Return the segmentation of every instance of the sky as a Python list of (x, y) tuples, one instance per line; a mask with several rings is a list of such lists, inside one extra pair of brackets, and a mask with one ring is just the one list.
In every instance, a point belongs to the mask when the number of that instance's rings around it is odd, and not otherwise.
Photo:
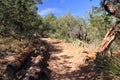
[(100, 0), (91, 0), (93, 1), (87, 0), (73, 0), (75, 1), (71, 0), (42, 0), (43, 2), (43, 4), (37, 4), (38, 11), (36, 12), (39, 14), (43, 17), (50, 13), (54, 13), (54, 15), (58, 17), (65, 14), (69, 12), (70, 13), (74, 16), (79, 16), (85, 18), (83, 17), (87, 17), (87, 12), (91, 10), (92, 6), (99, 6), (100, 2)]

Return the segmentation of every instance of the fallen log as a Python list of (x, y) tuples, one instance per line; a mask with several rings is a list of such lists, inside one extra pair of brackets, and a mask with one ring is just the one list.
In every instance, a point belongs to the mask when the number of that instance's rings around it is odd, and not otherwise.
[(38, 57), (32, 57), (32, 61), (31, 59), (32, 64), (28, 69), (26, 72), (25, 76), (24, 76), (23, 80), (37, 80), (39, 77), (41, 70), (41, 65), (43, 62), (43, 57), (40, 55), (36, 56)]
[[(47, 56), (48, 48), (47, 44), (44, 42), (41, 43), (32, 45), (32, 47), (28, 47), (22, 50), (22, 52), (17, 55), (13, 58), (11, 59), (9, 58), (10, 60), (4, 73), (5, 73), (5, 76), (3, 77), (7, 77), (7, 80), (8, 80), (12, 79), (11, 80), (15, 79), (16, 80), (16, 79), (23, 80), (38, 80), (41, 75), (44, 74), (46, 75), (47, 72), (44, 72), (44, 67), (45, 69), (47, 64), (46, 60), (48, 60), (45, 58), (49, 58)], [(5, 62), (7, 62), (6, 60)]]
[(0, 59), (0, 64), (7, 64), (7, 63), (12, 61), (16, 59), (12, 56), (8, 56), (8, 57), (4, 59)]
[(0, 59), (0, 64), (4, 64), (8, 63), (9, 60), (5, 59)]
[(25, 61), (29, 54), (33, 52), (33, 49), (30, 47), (26, 47), (28, 48), (23, 49), (23, 51), (15, 57), (15, 59), (9, 63), (8, 64), (6, 70), (5, 69), (6, 76), (10, 76), (10, 77), (14, 75), (19, 69), (23, 64)]
[(0, 69), (0, 80), (3, 75), (3, 73)]

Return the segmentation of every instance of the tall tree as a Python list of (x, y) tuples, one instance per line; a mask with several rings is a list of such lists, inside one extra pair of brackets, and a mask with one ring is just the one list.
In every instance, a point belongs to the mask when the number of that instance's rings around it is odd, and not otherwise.
[(54, 26), (55, 28), (54, 24), (54, 20), (55, 22), (57, 18), (56, 19), (56, 15), (55, 17), (53, 13), (50, 13), (43, 18), (43, 23), (42, 28), (43, 36), (46, 35), (47, 36), (51, 34), (52, 32), (53, 34), (55, 30)]
[(40, 1), (42, 0), (14, 0), (16, 1), (8, 0), (1, 0), (0, 3), (0, 25), (2, 25), (4, 27), (6, 31), (10, 31), (12, 27), (12, 31), (14, 28), (14, 31), (25, 32), (23, 31), (30, 30), (37, 27), (38, 24), (39, 26), (40, 22), (38, 18), (38, 16), (36, 10), (37, 10), (36, 5), (36, 1), (42, 2)]
[(89, 22), (91, 22), (87, 25), (88, 35), (87, 37), (89, 37), (87, 38), (93, 41), (96, 41), (97, 38), (98, 41), (97, 42), (102, 39), (104, 38), (104, 36), (110, 27), (113, 22), (114, 22), (114, 18), (110, 16), (104, 11), (103, 10), (101, 7), (92, 7), (92, 11), (90, 12), (89, 13)]
[(84, 20), (81, 18), (77, 18), (73, 16), (69, 13), (66, 14), (58, 18), (57, 19), (55, 22), (56, 34), (58, 37), (69, 38), (76, 38), (83, 39), (84, 34), (86, 33), (85, 30), (84, 26), (82, 25), (86, 25), (82, 23), (84, 23)]

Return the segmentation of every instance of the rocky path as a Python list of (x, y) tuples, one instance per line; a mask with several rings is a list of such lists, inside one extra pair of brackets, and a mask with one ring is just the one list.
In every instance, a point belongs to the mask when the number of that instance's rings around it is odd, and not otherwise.
[[(96, 78), (96, 74), (93, 68), (93, 65), (91, 66), (85, 62), (87, 58), (87, 55), (89, 55), (81, 52), (85, 49), (84, 48), (77, 46), (76, 46), (71, 43), (66, 43), (65, 41), (57, 39), (46, 38), (42, 38), (42, 40), (46, 40), (50, 45), (50, 58), (48, 64), (49, 62), (49, 68), (51, 71), (51, 80), (53, 80), (102, 80), (97, 78), (97, 79)], [(95, 56), (95, 54), (88, 54), (91, 56)]]

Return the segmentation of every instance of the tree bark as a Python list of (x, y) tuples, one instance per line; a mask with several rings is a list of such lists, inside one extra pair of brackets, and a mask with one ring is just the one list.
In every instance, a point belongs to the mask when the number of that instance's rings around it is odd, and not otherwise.
[(41, 66), (43, 62), (43, 56), (39, 55), (36, 57), (32, 57), (32, 61), (31, 59), (32, 64), (27, 70), (27, 72), (24, 77), (23, 80), (37, 80), (39, 78), (41, 71)]
[(117, 30), (120, 25), (120, 22), (116, 22), (114, 26), (111, 27), (105, 36), (102, 42), (99, 47), (98, 46), (97, 52), (102, 53), (104, 53), (109, 47), (115, 39), (118, 32)]
[(30, 47), (25, 48), (20, 54), (18, 54), (12, 62), (8, 63), (7, 67), (5, 71), (5, 73), (8, 75), (6, 76), (11, 76), (15, 74), (23, 64), (28, 56), (29, 54), (30, 56), (30, 52), (31, 54), (34, 50)]
[[(84, 53), (91, 54), (104, 53), (105, 53), (105, 52), (109, 47), (115, 39), (118, 32), (118, 27), (120, 27), (120, 22), (116, 22), (115, 25), (112, 26), (107, 33), (104, 38), (102, 42), (98, 47), (98, 48), (90, 50), (83, 50), (82, 52)], [(92, 57), (92, 59), (95, 59), (96, 57), (97, 56), (89, 56), (89, 55), (87, 56), (91, 58)]]

